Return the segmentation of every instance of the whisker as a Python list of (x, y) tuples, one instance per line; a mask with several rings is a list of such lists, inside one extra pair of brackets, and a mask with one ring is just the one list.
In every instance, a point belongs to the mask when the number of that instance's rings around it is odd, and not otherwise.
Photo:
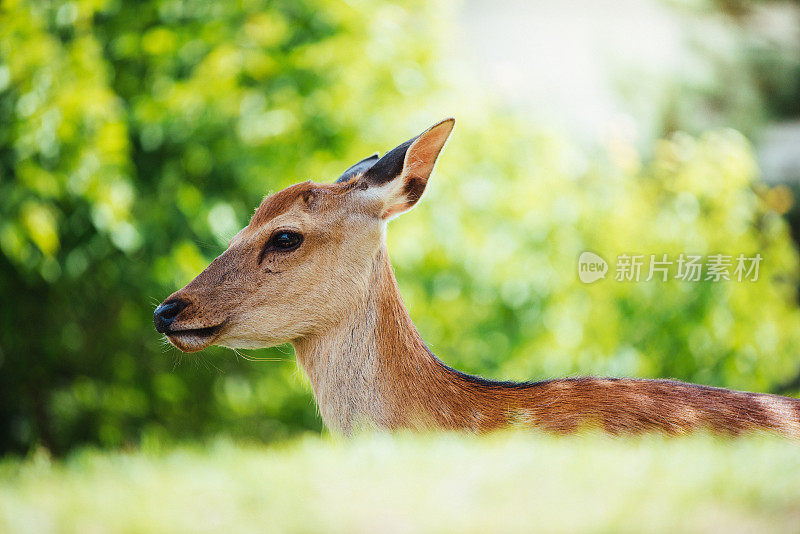
[(174, 372), (178, 366), (182, 364), (183, 362), (183, 353), (179, 351), (175, 356), (174, 360), (173, 361), (172, 371)]
[(220, 245), (203, 240), (198, 239), (194, 239), (195, 244), (202, 250), (208, 251), (218, 249)]
[(221, 375), (225, 372), (218, 367), (209, 359), (201, 355), (198, 355), (201, 360), (207, 365), (207, 369), (210, 370), (209, 366), (214, 369), (218, 371)]
[(258, 357), (247, 355), (234, 348), (231, 348), (232, 351), (240, 357), (245, 360), (253, 362), (265, 362), (286, 361), (290, 360), (283, 358), (276, 358)]

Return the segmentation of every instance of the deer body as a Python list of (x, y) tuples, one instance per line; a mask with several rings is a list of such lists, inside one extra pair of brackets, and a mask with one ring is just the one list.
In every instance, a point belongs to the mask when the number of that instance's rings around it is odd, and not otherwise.
[(741, 392), (664, 380), (613, 379), (588, 377), (523, 384), (491, 381), (463, 374), (448, 367), (430, 352), (416, 329), (403, 303), (384, 247), (377, 253), (371, 280), (374, 289), (363, 304), (335, 329), (318, 339), (306, 339), (295, 344), (297, 358), (309, 378), (326, 425), (345, 434), (361, 426), (389, 429), (406, 428), (435, 428), (483, 432), (508, 426), (537, 427), (550, 431), (567, 432), (586, 426), (597, 426), (610, 433), (660, 431), (675, 434), (697, 429), (720, 430), (731, 433), (760, 428), (777, 428), (800, 439), (800, 401), (779, 396)]
[(428, 350), (405, 308), (389, 260), (384, 236), (388, 219), (411, 208), (419, 200), (438, 155), (454, 123), (448, 119), (379, 158), (372, 156), (351, 167), (335, 184), (300, 183), (265, 199), (248, 226), (233, 239), (228, 249), (191, 283), (168, 298), (155, 312), (155, 326), (183, 351), (194, 352), (211, 344), (249, 348), (292, 342), (298, 362), (308, 376), (325, 425), (346, 435), (361, 427), (464, 430), (482, 432), (513, 425), (567, 433), (586, 426), (597, 426), (612, 434), (653, 431), (675, 434), (700, 429), (736, 434), (748, 430), (771, 430), (800, 439), (800, 400), (772, 395), (733, 391), (666, 380), (579, 378), (527, 383), (496, 382), (466, 375), (448, 367)]

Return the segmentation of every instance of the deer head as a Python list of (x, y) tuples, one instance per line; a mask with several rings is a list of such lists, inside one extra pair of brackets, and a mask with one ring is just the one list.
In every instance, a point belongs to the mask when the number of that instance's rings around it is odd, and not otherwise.
[(374, 259), (383, 245), (387, 221), (413, 207), (423, 194), (436, 160), (454, 126), (453, 118), (440, 122), (416, 137), (398, 146), (381, 157), (371, 156), (348, 168), (335, 183), (299, 183), (265, 198), (246, 227), (231, 240), (228, 248), (191, 282), (168, 297), (154, 312), (155, 329), (164, 335), (183, 352), (195, 352), (214, 344), (234, 348), (261, 348), (298, 340), (311, 335), (319, 335), (333, 326), (370, 291), (369, 282)]

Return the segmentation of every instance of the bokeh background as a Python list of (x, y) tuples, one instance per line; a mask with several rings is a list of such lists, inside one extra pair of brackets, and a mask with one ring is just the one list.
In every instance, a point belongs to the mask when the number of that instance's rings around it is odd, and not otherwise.
[[(349, 164), (377, 150), (385, 151), (446, 116), (457, 116), (457, 126), (419, 207), (389, 225), (389, 246), (399, 283), (412, 316), (431, 348), (451, 366), (490, 377), (522, 380), (584, 374), (675, 378), (728, 387), (793, 394), (800, 392), (800, 323), (795, 195), (800, 178), (800, 3), (787, 1), (697, 0), (388, 2), (376, 0), (321, 0), (209, 2), (197, 0), (79, 0), (68, 2), (5, 0), (0, 6), (0, 453), (23, 453), (40, 446), (60, 455), (77, 446), (156, 447), (222, 435), (265, 443), (323, 429), (310, 393), (289, 346), (245, 353), (250, 362), (223, 348), (185, 356), (165, 344), (151, 325), (155, 304), (196, 275), (246, 222), (264, 195), (304, 179), (333, 180)], [(613, 262), (619, 253), (763, 255), (758, 282), (615, 282), (612, 277), (587, 286), (577, 280), (577, 257), (588, 249)]]

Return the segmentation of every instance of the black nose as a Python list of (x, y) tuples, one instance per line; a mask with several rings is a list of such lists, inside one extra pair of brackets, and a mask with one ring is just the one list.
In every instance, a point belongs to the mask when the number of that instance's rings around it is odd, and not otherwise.
[(188, 306), (189, 302), (179, 299), (175, 299), (166, 302), (157, 307), (154, 312), (154, 322), (156, 330), (160, 333), (164, 333), (168, 331), (171, 324), (179, 313)]

